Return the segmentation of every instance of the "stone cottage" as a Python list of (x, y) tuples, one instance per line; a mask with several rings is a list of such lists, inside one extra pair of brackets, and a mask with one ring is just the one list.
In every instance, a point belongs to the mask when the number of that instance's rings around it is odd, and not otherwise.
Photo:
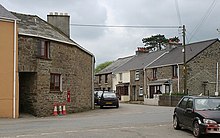
[(18, 30), (18, 54), (19, 56), (18, 60), (19, 80), (19, 109), (20, 113), (29, 113), (38, 116), (50, 116), (53, 112), (54, 104), (66, 104), (67, 113), (77, 112), (92, 109), (94, 105), (93, 102), (93, 78), (94, 58), (93, 54), (88, 51), (72, 40), (70, 39), (69, 22), (70, 16), (66, 14), (51, 13), (47, 17), (47, 22), (35, 15), (29, 15), (16, 13), (12, 13), (20, 20)]
[[(186, 82), (187, 93), (191, 95), (198, 95), (202, 93), (204, 95), (213, 95), (217, 94), (218, 90), (219, 90), (218, 86), (219, 81), (217, 80), (219, 72), (217, 65), (220, 61), (220, 43), (218, 39), (209, 40), (193, 43), (186, 45), (186, 55), (187, 77)], [(184, 85), (183, 74), (183, 54), (182, 52), (183, 46), (178, 46), (173, 48), (166, 54), (159, 59), (154, 62), (146, 68), (147, 76), (147, 94), (148, 98), (155, 98), (155, 95), (163, 93), (184, 93), (183, 89)]]

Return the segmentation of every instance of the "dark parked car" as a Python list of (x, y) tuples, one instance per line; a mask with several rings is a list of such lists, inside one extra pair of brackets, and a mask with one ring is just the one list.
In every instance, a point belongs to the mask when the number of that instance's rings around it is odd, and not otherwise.
[(116, 97), (116, 93), (112, 92), (103, 92), (102, 96), (101, 94), (100, 103), (100, 108), (103, 108), (103, 106), (116, 106), (117, 109), (119, 106), (119, 100), (117, 96)]
[(184, 96), (177, 105), (174, 111), (173, 120), (173, 125), (174, 129), (181, 129), (182, 127), (190, 130), (193, 131), (193, 135), (196, 137), (200, 137), (203, 134), (215, 133), (219, 133), (220, 135), (220, 97), (204, 97), (188, 96)]

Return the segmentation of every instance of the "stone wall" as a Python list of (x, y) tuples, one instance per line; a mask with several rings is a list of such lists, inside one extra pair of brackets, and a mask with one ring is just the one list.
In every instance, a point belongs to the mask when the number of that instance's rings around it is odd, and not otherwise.
[[(112, 85), (112, 77), (113, 77), (111, 73), (106, 74), (103, 74), (95, 75), (95, 82), (94, 83), (95, 87), (94, 85), (95, 90), (103, 90), (103, 89), (107, 90), (111, 89), (109, 90), (113, 90)], [(107, 75), (107, 82), (105, 82), (105, 79), (106, 75)], [(99, 83), (99, 76), (101, 76), (101, 80)]]
[[(93, 92), (92, 87), (92, 56), (86, 53), (80, 49), (74, 46), (56, 42), (52, 41), (50, 43), (50, 59), (45, 59), (37, 58), (37, 45), (39, 45), (42, 39), (22, 36), (19, 36), (19, 72), (31, 72), (35, 71), (37, 75), (36, 80), (37, 85), (36, 92), (36, 101), (32, 101), (34, 106), (35, 114), (37, 116), (47, 116), (52, 115), (53, 111), (53, 103), (66, 103), (66, 108), (67, 112), (70, 113), (88, 110), (92, 108), (92, 96)], [(61, 74), (61, 91), (50, 91), (50, 73), (56, 73)], [(67, 90), (70, 90), (71, 102), (67, 103), (66, 99), (67, 95)], [(32, 95), (32, 93), (29, 94)]]
[[(143, 95), (139, 95), (139, 92), (141, 86), (143, 90), (143, 94), (144, 94), (144, 71), (142, 70), (138, 70), (139, 72), (139, 80), (136, 80), (136, 70), (131, 70), (130, 73), (130, 92), (131, 100), (136, 101), (143, 101), (144, 99), (144, 95)], [(134, 86), (135, 88), (135, 94), (134, 91)]]
[(170, 106), (175, 107), (178, 103), (182, 97), (183, 96), (170, 96), (162, 95), (164, 96), (159, 96), (159, 104), (157, 105), (162, 106)]
[[(187, 89), (189, 90), (189, 94), (191, 95), (195, 95), (203, 93), (203, 95), (208, 95), (208, 90), (210, 94), (210, 95), (214, 95), (215, 90), (216, 86), (216, 63), (219, 62), (220, 64), (220, 43), (218, 42), (217, 42), (210, 46), (201, 53), (195, 57), (187, 63), (187, 71), (188, 75), (187, 82)], [(205, 84), (205, 87), (203, 82), (209, 82)]]

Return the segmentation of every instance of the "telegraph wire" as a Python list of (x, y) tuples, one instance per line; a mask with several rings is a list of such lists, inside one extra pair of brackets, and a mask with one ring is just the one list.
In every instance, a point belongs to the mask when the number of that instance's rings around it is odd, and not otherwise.
[(70, 26), (79, 27), (90, 27), (105, 28), (145, 28), (160, 29), (169, 29), (182, 28), (182, 26), (155, 26), (157, 25), (153, 26), (155, 25), (150, 26), (146, 25), (111, 25), (95, 24), (81, 24), (74, 23), (70, 24)]
[(207, 11), (201, 20), (198, 24), (193, 30), (191, 34), (192, 34), (192, 35), (189, 40), (190, 42), (192, 39), (199, 30), (202, 25), (205, 21), (210, 15), (216, 4), (216, 0), (213, 0), (213, 1), (209, 7)]
[(175, 5), (177, 13), (179, 24), (180, 25), (182, 25), (182, 20), (181, 19), (179, 7), (178, 0), (175, 0)]

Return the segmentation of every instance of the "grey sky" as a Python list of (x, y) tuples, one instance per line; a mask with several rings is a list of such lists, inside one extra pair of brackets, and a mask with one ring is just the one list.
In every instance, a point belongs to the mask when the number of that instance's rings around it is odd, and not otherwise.
[[(0, 3), (7, 9), (14, 12), (37, 15), (45, 20), (46, 20), (46, 15), (50, 12), (59, 12), (68, 13), (71, 17), (71, 23), (84, 24), (121, 25), (154, 25), (167, 26), (180, 25), (178, 19), (175, 1), (178, 3), (182, 24), (186, 24), (187, 34), (187, 42), (192, 42), (214, 38), (219, 38), (220, 36), (216, 29), (220, 27), (220, 19), (219, 15), (220, 11), (220, 1), (218, 0), (0, 0)], [(88, 50), (92, 52), (96, 57), (96, 63), (98, 64), (106, 61), (115, 60), (120, 57), (131, 55), (135, 53), (136, 47), (143, 46), (142, 38), (156, 34), (163, 34), (167, 37), (172, 37), (177, 36), (182, 39), (181, 29), (150, 29), (116, 28), (103, 28), (81, 27), (71, 26), (71, 38)], [(196, 34), (191, 38), (193, 31), (199, 23), (201, 24)], [(208, 8), (213, 4), (211, 9)], [(202, 18), (206, 19), (201, 22)]]

